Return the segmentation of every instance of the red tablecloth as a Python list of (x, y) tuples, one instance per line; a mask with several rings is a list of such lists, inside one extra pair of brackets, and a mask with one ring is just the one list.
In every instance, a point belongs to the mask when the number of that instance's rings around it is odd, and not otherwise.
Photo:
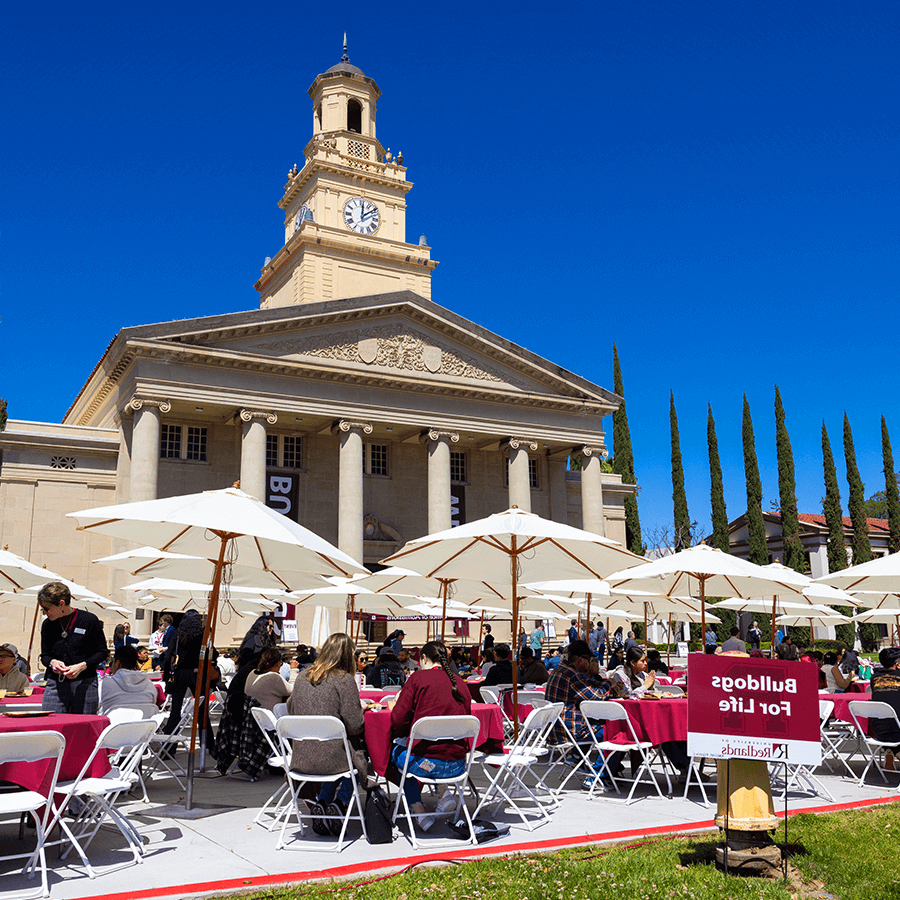
[[(626, 700), (618, 701), (626, 710), (638, 740), (651, 742), (654, 746), (670, 740), (687, 741), (687, 699), (680, 698), (657, 700)], [(604, 739), (614, 741), (630, 741), (630, 736), (624, 723), (611, 721), (606, 724)]]
[[(30, 718), (16, 718), (0, 715), (0, 733), (47, 731), (61, 732), (67, 741), (59, 776), (61, 781), (74, 779), (80, 772), (93, 749), (100, 734), (109, 723), (109, 719), (104, 716), (55, 714)], [(8, 763), (0, 765), (0, 779), (46, 795), (48, 791), (54, 764), (51, 759), (30, 763)], [(100, 777), (111, 771), (107, 755), (101, 752), (93, 761), (89, 774), (93, 777)]]
[(0, 712), (5, 708), (14, 709), (23, 705), (28, 705), (40, 708), (42, 703), (42, 696), (33, 695), (25, 697), (7, 697), (0, 699)]
[(359, 693), (360, 699), (370, 700), (378, 702), (384, 697), (388, 696), (388, 692), (377, 688), (362, 688)]
[[(834, 694), (819, 694), (819, 699), (832, 701), (834, 704), (833, 716), (839, 720), (853, 724), (853, 720), (849, 708), (849, 703), (853, 701), (872, 701), (872, 695), (856, 693), (845, 692)], [(867, 729), (868, 721), (867, 719), (860, 718), (860, 725)]]
[[(382, 777), (386, 772), (391, 753), (390, 719), (390, 710), (378, 710), (365, 712), (365, 740), (374, 770)], [(502, 715), (499, 707), (495, 704), (472, 703), (472, 714), (478, 718), (480, 726), (478, 748), (485, 747), (485, 752), (498, 752), (502, 747), (504, 736)]]

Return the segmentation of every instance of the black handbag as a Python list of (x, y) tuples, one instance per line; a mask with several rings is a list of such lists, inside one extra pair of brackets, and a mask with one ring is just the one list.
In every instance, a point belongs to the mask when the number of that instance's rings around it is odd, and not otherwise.
[(392, 843), (394, 838), (392, 820), (392, 803), (383, 790), (376, 785), (368, 790), (365, 803), (364, 816), (367, 841), (371, 844), (379, 844)]

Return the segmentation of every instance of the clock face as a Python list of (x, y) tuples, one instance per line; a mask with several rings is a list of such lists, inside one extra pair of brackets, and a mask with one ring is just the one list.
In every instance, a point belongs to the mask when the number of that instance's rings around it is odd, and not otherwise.
[(304, 203), (300, 208), (295, 218), (295, 231), (301, 227), (304, 221), (312, 221), (312, 216), (308, 206)]
[(377, 207), (371, 200), (359, 197), (353, 197), (344, 204), (343, 211), (343, 216), (345, 223), (350, 230), (359, 234), (371, 235), (377, 231), (381, 223), (381, 217)]

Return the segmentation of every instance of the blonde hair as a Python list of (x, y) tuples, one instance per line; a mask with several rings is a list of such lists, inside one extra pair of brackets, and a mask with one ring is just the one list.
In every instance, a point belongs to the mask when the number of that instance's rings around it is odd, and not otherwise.
[(356, 667), (354, 654), (355, 646), (351, 638), (345, 633), (333, 633), (325, 642), (314, 663), (303, 673), (311, 685), (318, 686), (324, 680), (334, 674), (343, 672), (351, 675), (355, 673)]

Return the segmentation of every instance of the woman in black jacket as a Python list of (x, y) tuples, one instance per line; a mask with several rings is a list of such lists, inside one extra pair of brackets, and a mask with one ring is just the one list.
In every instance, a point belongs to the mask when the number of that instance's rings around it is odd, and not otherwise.
[[(187, 610), (178, 626), (175, 640), (164, 657), (162, 667), (164, 680), (172, 702), (170, 715), (163, 729), (164, 733), (171, 734), (175, 729), (180, 721), (183, 703), (186, 693), (193, 695), (195, 690), (204, 630), (201, 615), (195, 610)], [(212, 748), (212, 734), (208, 724), (208, 748)]]

